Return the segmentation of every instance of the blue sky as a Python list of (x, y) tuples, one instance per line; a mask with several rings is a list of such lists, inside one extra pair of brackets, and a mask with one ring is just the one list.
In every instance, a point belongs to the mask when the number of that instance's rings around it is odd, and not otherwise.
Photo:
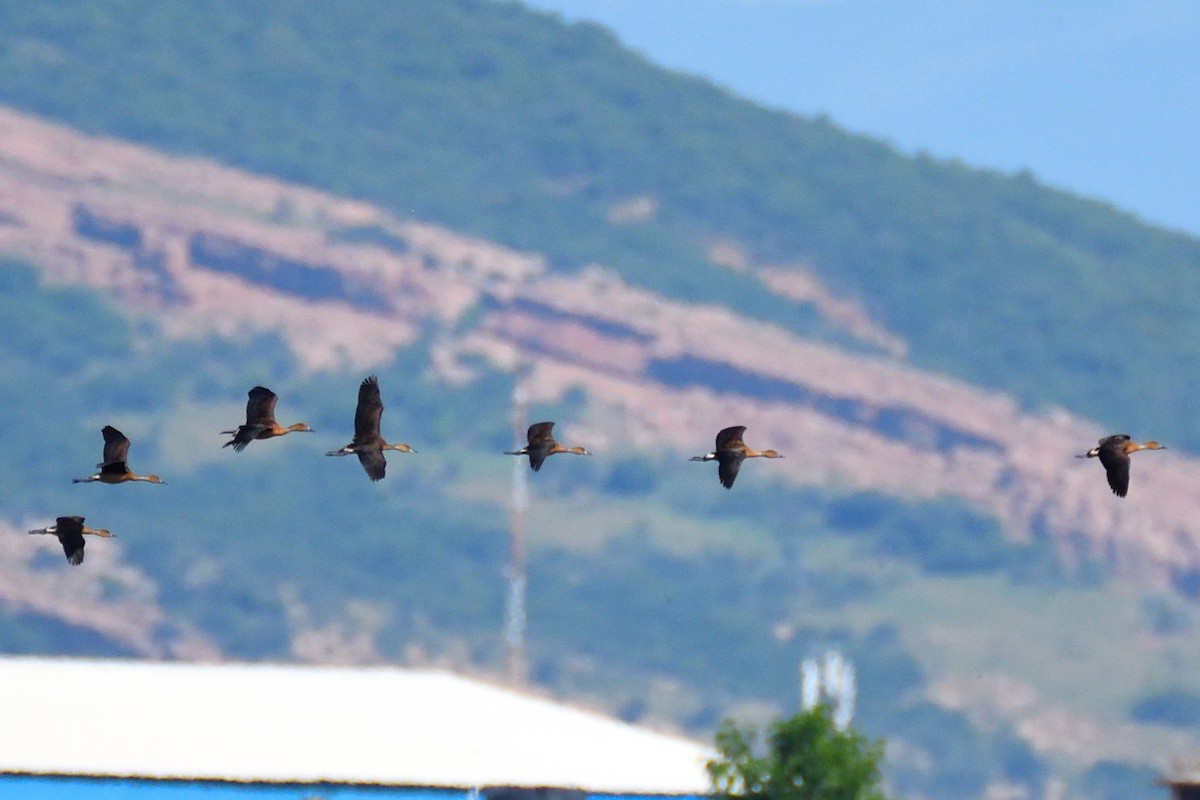
[(1200, 3), (1193, 0), (712, 0), (524, 0), (533, 8), (560, 13), (567, 20), (590, 19), (611, 28), (624, 43), (663, 66), (705, 76), (745, 97), (807, 115), (824, 114), (842, 127), (886, 140), (907, 152), (924, 152), (1008, 172), (1027, 168), (1045, 183), (1086, 196), (1103, 199), (1146, 220), (1200, 236)]

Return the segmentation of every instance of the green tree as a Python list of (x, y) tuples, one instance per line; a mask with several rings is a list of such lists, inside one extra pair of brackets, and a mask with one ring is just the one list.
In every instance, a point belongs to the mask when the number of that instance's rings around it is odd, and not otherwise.
[(883, 754), (883, 740), (870, 741), (852, 729), (838, 730), (827, 706), (819, 705), (788, 718), (775, 721), (770, 725), (764, 754), (756, 754), (759, 733), (752, 727), (740, 727), (727, 719), (716, 734), (716, 745), (721, 755), (706, 764), (716, 797), (722, 798), (753, 798), (761, 800), (883, 800), (880, 770)]

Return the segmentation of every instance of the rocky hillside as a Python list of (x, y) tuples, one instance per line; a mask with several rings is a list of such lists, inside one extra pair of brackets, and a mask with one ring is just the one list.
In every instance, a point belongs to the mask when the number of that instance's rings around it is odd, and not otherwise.
[[(150, 317), (168, 338), (243, 337), (266, 331), (279, 333), (308, 371), (348, 368), (369, 372), (430, 328), (439, 332), (434, 361), (447, 384), (468, 381), (480, 361), (504, 369), (528, 366), (528, 388), (535, 402), (558, 398), (574, 388), (586, 392), (590, 412), (567, 433), (602, 453), (664, 449), (684, 454), (705, 451), (716, 428), (734, 421), (748, 426), (751, 444), (772, 445), (789, 456), (772, 469), (795, 485), (833, 485), (909, 498), (957, 497), (999, 519), (1012, 538), (1051, 537), (1065, 558), (1102, 554), (1121, 572), (1153, 584), (1188, 583), (1200, 566), (1200, 536), (1189, 522), (1200, 510), (1200, 464), (1179, 451), (1137, 457), (1130, 496), (1123, 503), (1110, 496), (1097, 463), (1074, 460), (1105, 431), (1062, 410), (1029, 414), (1008, 397), (906, 365), (904, 342), (871, 319), (852, 298), (837, 297), (803, 268), (755, 264), (730, 244), (711, 248), (712, 260), (815, 312), (864, 346), (859, 350), (816, 343), (718, 306), (688, 305), (629, 286), (600, 263), (570, 275), (549, 271), (538, 254), (518, 252), (416, 220), (400, 219), (372, 206), (197, 160), (171, 159), (132, 145), (89, 136), (6, 109), (0, 113), (0, 250), (35, 263), (51, 282), (88, 286), (113, 296), (131, 316)], [(637, 208), (613, 208), (613, 215), (636, 215)]]
[[(765, 109), (697, 79), (658, 69), (594, 25), (570, 25), (512, 2), (452, 0), (198, 4), (60, 2), (0, 5), (0, 438), (8, 458), (0, 504), (0, 648), (8, 652), (431, 665), (494, 675), (505, 660), (502, 615), (512, 491), (528, 477), (528, 682), (560, 697), (706, 738), (724, 716), (761, 720), (795, 706), (798, 662), (834, 649), (858, 670), (857, 726), (888, 739), (888, 779), (906, 798), (1158, 797), (1149, 780), (1200, 746), (1200, 578), (1195, 528), (1200, 417), (1193, 413), (1200, 241), (1145, 226), (1116, 208), (1046, 189), (1030, 174), (1004, 175), (900, 152), (820, 120)], [(420, 452), (393, 456), (386, 481), (371, 484), (354, 461), (322, 456), (348, 441), (355, 388), (372, 371), (385, 391), (384, 432)], [(511, 400), (520, 386), (565, 441), (586, 444), (596, 457), (556, 459), (535, 476), (500, 453), (512, 446)], [(281, 422), (308, 421), (318, 431), (233, 451), (220, 445), (256, 382), (279, 391)], [(1097, 463), (1072, 457), (1116, 430), (1167, 442), (1167, 452), (1136, 455), (1129, 498), (1112, 497)], [(691, 456), (708, 450), (718, 427), (742, 423), (752, 446), (779, 448), (785, 460), (750, 463), (729, 493)], [(105, 423), (130, 434), (132, 467), (165, 475), (167, 486), (72, 485), (96, 460)], [(55, 541), (23, 534), (60, 513), (80, 513), (120, 535), (91, 545), (83, 568), (68, 568)]]
[[(261, 656), (323, 662), (440, 664), (484, 673), (495, 669), (494, 630), (508, 479), (481, 471), (480, 451), (494, 464), (509, 398), (486, 390), (489, 375), (519, 374), (535, 408), (573, 408), (559, 420), (562, 439), (585, 442), (598, 457), (538, 473), (540, 524), (531, 525), (535, 680), (559, 693), (635, 719), (704, 732), (727, 713), (761, 717), (792, 701), (795, 658), (818, 642), (841, 641), (861, 669), (863, 719), (893, 744), (888, 758), (894, 779), (930, 797), (959, 797), (1043, 784), (1046, 762), (1071, 775), (1117, 762), (1127, 782), (1196, 748), (1193, 734), (1155, 716), (1154, 703), (1193, 699), (1189, 632), (1196, 616), (1168, 587), (1194, 594), (1200, 561), (1188, 522), (1200, 497), (1200, 465), (1179, 448), (1136, 457), (1130, 497), (1113, 498), (1096, 463), (1074, 459), (1106, 431), (1062, 409), (1032, 414), (1008, 396), (913, 367), (905, 339), (803, 265), (760, 264), (731, 241), (707, 245), (709, 264), (818, 319), (838, 336), (812, 340), (722, 305), (686, 303), (631, 284), (603, 264), (553, 270), (546, 259), (372, 206), (202, 160), (176, 158), (0, 109), (0, 254), (34, 265), (48, 287), (70, 287), (107, 298), (135, 332), (128, 364), (85, 364), (66, 382), (92, 391), (114, 371), (146, 377), (158, 356), (223, 341), (257, 381), (272, 354), (254, 355), (256, 341), (280, 342), (311, 387), (334, 387), (335, 427), (348, 425), (349, 386), (372, 370), (408, 375), (397, 362), (428, 364), (427, 398), (386, 381), (391, 426), (416, 402), (424, 414), (443, 400), (468, 404), (475, 438), (442, 437), (456, 452), (394, 466), (385, 485), (369, 485), (350, 463), (332, 479), (328, 459), (297, 459), (298, 442), (231, 457), (213, 436), (241, 413), (243, 385), (198, 400), (190, 374), (153, 375), (159, 388), (134, 404), (105, 401), (136, 440), (139, 465), (152, 461), (173, 483), (135, 494), (70, 486), (40, 439), (32, 471), (52, 472), (54, 502), (119, 516), (121, 538), (90, 549), (86, 569), (66, 571), (52, 544), (23, 536), (52, 505), (11, 498), (0, 531), (0, 634), (40, 652), (107, 652), (194, 659)], [(840, 512), (860, 521), (871, 493), (916, 506), (952, 499), (999, 521), (1008, 537), (1007, 571), (927, 572), (851, 526), (834, 538), (821, 533)], [(757, 466), (728, 494), (684, 457), (707, 451), (717, 427), (745, 423), (751, 445), (779, 448), (787, 458)], [(908, 530), (921, 548), (964, 552), (989, 534), (969, 518), (915, 514), (877, 536)], [(1094, 561), (1128, 580), (1102, 590), (1063, 578), (1043, 561), (1047, 543), (1067, 565)], [(76, 465), (90, 465), (100, 421), (84, 414), (53, 433)], [(26, 387), (0, 383), (24, 419), (37, 413)], [(644, 201), (612, 206), (611, 224), (636, 226)], [(642, 481), (632, 499), (593, 488)], [(286, 416), (319, 406), (310, 398), (288, 396)], [(186, 493), (189, 512), (184, 536), (172, 516)], [(229, 365), (194, 362), (203, 380)], [(461, 596), (470, 602), (449, 612), (438, 603)], [(1048, 568), (1041, 586), (1027, 575)], [(1162, 689), (1164, 663), (1175, 677)]]

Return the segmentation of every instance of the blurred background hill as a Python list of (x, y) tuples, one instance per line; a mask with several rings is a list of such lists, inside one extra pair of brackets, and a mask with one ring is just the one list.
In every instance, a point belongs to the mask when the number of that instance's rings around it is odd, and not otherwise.
[[(1154, 796), (1148, 780), (1199, 745), (1200, 665), (1193, 651), (1200, 545), (1189, 522), (1200, 509), (1200, 430), (1190, 409), (1200, 240), (1146, 225), (1112, 206), (1045, 188), (1030, 173), (1005, 174), (901, 152), (822, 120), (776, 112), (645, 61), (601, 29), (498, 2), (247, 3), (204, 7), (127, 2), (0, 6), (0, 363), (10, 461), (1, 515), (0, 645), (5, 651), (439, 665), (488, 676), (502, 670), (501, 613), (512, 479), (510, 401), (520, 374), (536, 419), (557, 419), (559, 439), (593, 449), (593, 459), (555, 459), (531, 479), (528, 642), (532, 684), (633, 720), (708, 736), (725, 715), (760, 719), (796, 705), (800, 660), (837, 649), (858, 671), (857, 725), (888, 740), (888, 779), (904, 796)], [(387, 480), (372, 485), (353, 461), (321, 456), (350, 440), (357, 383), (378, 373), (385, 403), (384, 435), (420, 451), (392, 457)], [(253, 444), (241, 455), (219, 447), (256, 383), (278, 392), (280, 422), (307, 421), (318, 433)], [(1167, 453), (1137, 456), (1129, 498), (1114, 499), (1097, 464), (1071, 458), (1117, 430), (1168, 443)], [(784, 461), (748, 463), (728, 493), (708, 466), (688, 463), (727, 424), (747, 424), (749, 445), (781, 449)], [(71, 486), (98, 459), (104, 423), (131, 436), (130, 466), (166, 477), (168, 486)], [(52, 544), (17, 534), (75, 512), (121, 537), (91, 545), (83, 568), (69, 571)]]

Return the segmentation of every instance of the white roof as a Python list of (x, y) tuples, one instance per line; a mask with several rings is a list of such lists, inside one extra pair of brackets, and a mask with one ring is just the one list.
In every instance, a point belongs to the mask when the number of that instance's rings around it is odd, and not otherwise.
[(466, 788), (496, 785), (552, 786), (608, 793), (701, 794), (709, 789), (704, 763), (713, 753), (701, 743), (646, 730), (600, 715), (438, 671), (243, 664), (208, 665), (133, 661), (4, 657), (0, 667), (0, 772), (17, 773), (311, 783), (320, 782)]

